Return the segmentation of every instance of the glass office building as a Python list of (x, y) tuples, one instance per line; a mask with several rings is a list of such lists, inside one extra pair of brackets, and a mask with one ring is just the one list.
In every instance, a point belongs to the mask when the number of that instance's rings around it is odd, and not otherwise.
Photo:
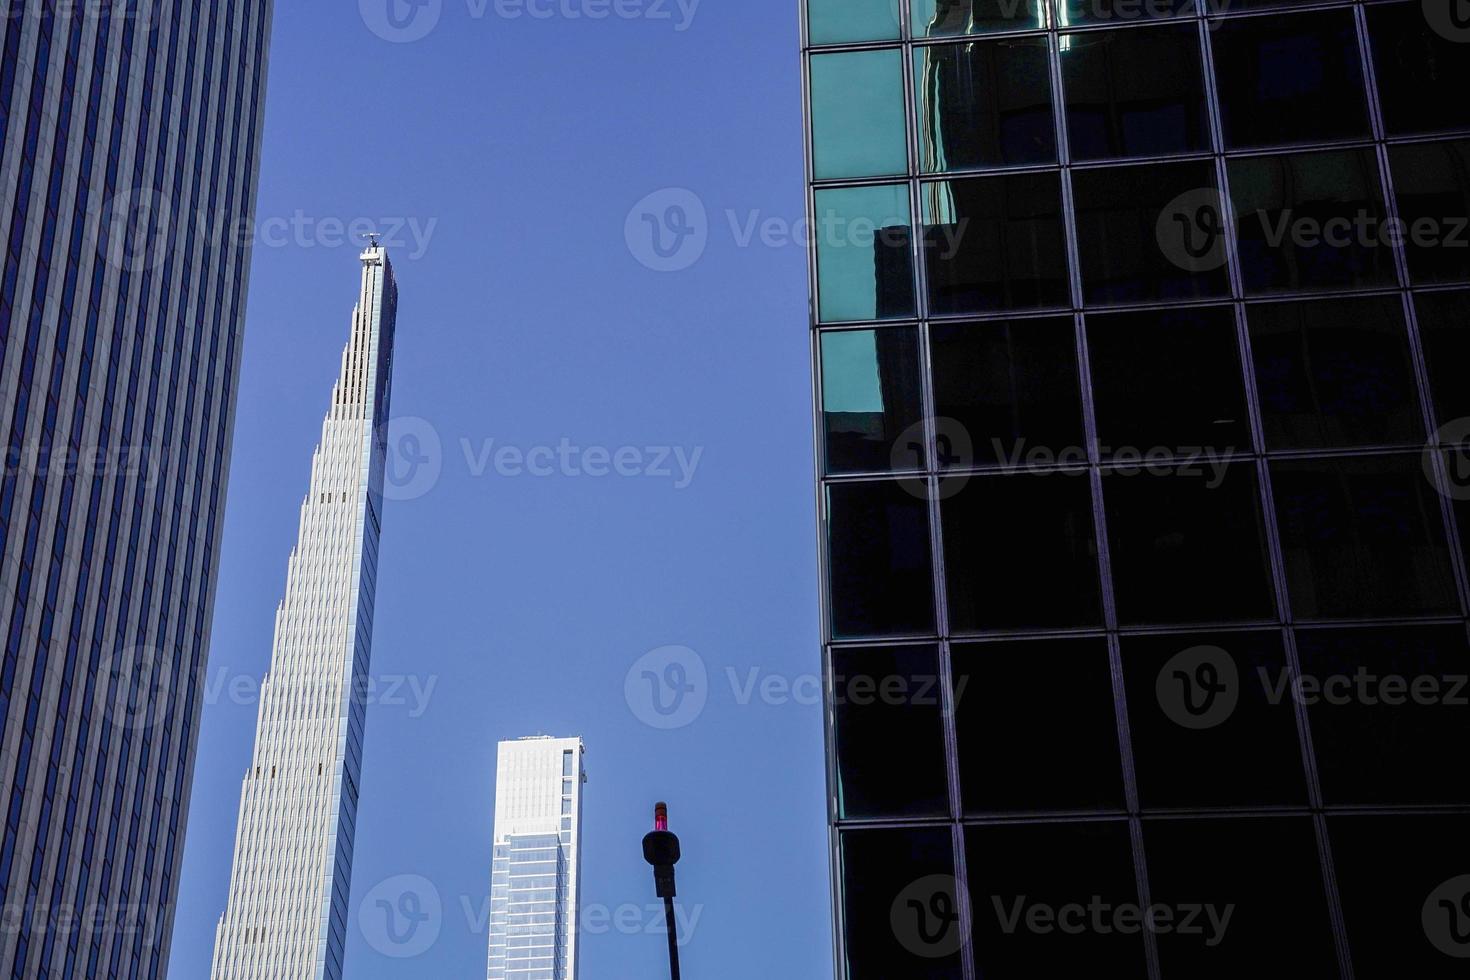
[(201, 706), (236, 394), (250, 253), (248, 229), (254, 205), (272, 4), (267, 0), (223, 4), (159, 0), (6, 0), (0, 22), (0, 426), (6, 437), (0, 485), (0, 805), (0, 976), (11, 978), (162, 977), (166, 968)]
[(1463, 976), (1470, 951), (1470, 802), (1466, 551), (1470, 536), (1470, 390), (1456, 374), (1470, 360), (1470, 21), (1454, 3), (1117, 0), (805, 0), (803, 33), (828, 751), (838, 975), (851, 980), (994, 980), (1087, 976), (1188, 979), (1258, 975), (1304, 980)]
[(577, 924), (580, 878), (580, 857), (584, 747), (580, 738), (534, 736), (498, 744), (487, 980), (575, 980), (578, 975)]

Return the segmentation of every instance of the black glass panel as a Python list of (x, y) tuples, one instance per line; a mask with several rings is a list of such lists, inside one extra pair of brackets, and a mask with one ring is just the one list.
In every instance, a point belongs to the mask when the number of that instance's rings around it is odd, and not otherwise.
[(921, 38), (1033, 29), (1047, 26), (1047, 17), (1041, 11), (1041, 0), (911, 0), (913, 36)]
[(841, 837), (843, 905), (849, 980), (960, 980), (962, 973), (959, 951), (965, 942), (957, 916), (958, 887), (954, 879), (953, 842), (948, 828), (844, 831)]
[(1251, 464), (1239, 463), (1228, 466), (1195, 466), (1182, 472), (1176, 468), (1133, 466), (1103, 473), (1103, 488), (1119, 619), (1126, 624), (1259, 620), (1274, 616), (1274, 602), (1268, 575), (1255, 469)]
[(933, 646), (866, 649), (841, 649), (832, 651), (833, 709), (838, 776), (837, 799), (840, 818), (859, 818), (941, 816), (949, 813), (938, 652)]
[(828, 488), (828, 525), (831, 577), (832, 630), (836, 637), (932, 632), (935, 625), (927, 507), (924, 499), (914, 493), (915, 484), (884, 481), (833, 485)]
[(1376, 157), (1371, 150), (1343, 150), (1234, 159), (1227, 162), (1232, 202), (1237, 221), (1242, 275), (1248, 293), (1266, 293), (1342, 287), (1395, 286), (1391, 246), (1384, 240), (1385, 216)]
[(1470, 139), (1445, 142), (1402, 145), (1389, 148), (1390, 165), (1397, 202), (1403, 226), (1398, 230), (1403, 241), (1412, 281), (1416, 284), (1470, 281)]
[[(1144, 837), (1153, 902), (1175, 911), (1180, 917), (1157, 937), (1163, 976), (1211, 980), (1235, 980), (1247, 976), (1291, 978), (1295, 980), (1340, 980), (1316, 838), (1308, 818), (1145, 820)], [(1190, 908), (1202, 909), (1187, 926), (1183, 917)]]
[(1359, 980), (1462, 980), (1470, 954), (1470, 836), (1465, 833), (1465, 816), (1458, 814), (1364, 815), (1328, 817), (1328, 826), (1345, 922), (1349, 931), (1355, 978)]
[(1073, 158), (1080, 161), (1209, 150), (1209, 137), (1197, 27), (1190, 23), (1144, 29), (1131, 29), (1063, 35), (1061, 58), (1069, 143)]
[(966, 855), (973, 913), (976, 975), (987, 980), (1037, 980), (1068, 977), (1105, 977), (1120, 980), (1140, 980), (1147, 976), (1137, 887), (1127, 824), (1120, 822), (1083, 822), (1042, 825), (967, 826)]
[(1233, 312), (1228, 306), (1086, 316), (1086, 324), (1100, 452), (1103, 458), (1160, 451), (1170, 455), (1208, 457), (1249, 449), (1251, 441)]
[(1470, 783), (1451, 775), (1462, 765), (1464, 745), (1470, 744), (1470, 653), (1464, 625), (1312, 630), (1296, 631), (1303, 679), (1295, 693), (1308, 708), (1325, 800), (1334, 804), (1413, 804), (1470, 802)]
[(1308, 449), (1398, 444), (1423, 445), (1424, 432), (1402, 304), (1398, 296), (1255, 305), (1248, 308), (1253, 358), (1267, 444), (1270, 449)]
[(1046, 172), (942, 181), (924, 184), (924, 235), (930, 308), (933, 313), (958, 313), (1070, 306), (1058, 173)]
[(1079, 253), (1085, 302), (1095, 304), (1194, 299), (1228, 295), (1226, 259), (1213, 164), (1202, 161), (1185, 162), (1075, 171), (1073, 177)]
[(921, 417), (921, 386), (917, 331), (914, 327), (822, 333), (820, 341), (827, 472), (923, 468), (925, 462), (919, 421)]
[(1433, 486), (1424, 476), (1419, 454), (1272, 462), (1271, 471), (1292, 609), (1298, 618), (1353, 618), (1378, 615), (1451, 613), (1459, 610), (1439, 501)]
[(1295, 711), (1290, 696), (1280, 691), (1287, 674), (1287, 662), (1279, 630), (1123, 637), (1121, 647), (1131, 733), (1141, 803), (1145, 809), (1231, 806), (1306, 805), (1307, 795)]
[[(1417, 2), (1369, 5), (1366, 11), (1379, 97), (1386, 132), (1391, 135), (1470, 128), (1470, 101), (1460, 95), (1470, 90), (1470, 59), (1465, 42), (1470, 40), (1470, 20), (1456, 0), (1434, 0), (1430, 3)], [(1440, 26), (1455, 27), (1448, 19), (1456, 13), (1462, 14), (1458, 29), (1442, 33), (1430, 25), (1430, 17), (1445, 17)]]
[(945, 564), (951, 628), (956, 631), (1097, 625), (1101, 617), (1095, 537), (1089, 480), (1082, 471), (1066, 473), (947, 477), (940, 484)]
[(1103, 639), (1049, 639), (953, 645), (952, 652), (961, 789), (965, 812), (1107, 810), (1124, 808), (1123, 783), (1107, 644)]
[(1056, 161), (1055, 133), (1046, 38), (1037, 37), (919, 47), (914, 52), (914, 75), (918, 98), (917, 111), (920, 162), (925, 172), (947, 171)]
[(1028, 453), (1039, 448), (1058, 457), (1066, 448), (1083, 446), (1083, 422), (1076, 358), (1075, 326), (1070, 317), (968, 323), (934, 323), (929, 327), (936, 413), (962, 430), (954, 440), (966, 444), (971, 458), (952, 460), (957, 466), (972, 463), (1025, 462)]
[(1233, 19), (1214, 24), (1211, 34), (1226, 148), (1258, 147), (1368, 137), (1370, 132), (1360, 56), (1352, 11), (1341, 9), (1264, 18)]
[(1229, 0), (1057, 0), (1058, 5), (1064, 12), (1063, 23), (1069, 25), (1096, 24), (1127, 24), (1145, 20), (1167, 19), (1177, 17), (1194, 17), (1202, 4), (1209, 3), (1209, 9), (1215, 9), (1214, 4)]
[(1457, 432), (1450, 432), (1455, 421), (1470, 416), (1470, 387), (1465, 378), (1466, 365), (1470, 365), (1470, 291), (1415, 293), (1414, 303), (1432, 391), (1437, 425), (1442, 426), (1441, 436), (1449, 435), (1456, 442), (1470, 437), (1470, 424), (1459, 426)]

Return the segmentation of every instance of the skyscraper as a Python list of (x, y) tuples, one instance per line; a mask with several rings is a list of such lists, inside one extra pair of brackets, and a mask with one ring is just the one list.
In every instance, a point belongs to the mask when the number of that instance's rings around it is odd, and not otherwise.
[(1098, 0), (804, 0), (803, 12), (818, 467), (831, 837), (838, 975), (846, 980), (1091, 977), (1460, 977), (1470, 950), (1470, 793), (1456, 749), (1470, 738), (1467, 547), (1470, 542), (1470, 399), (1461, 375), (1470, 335), (1470, 108), (1441, 95), (1470, 85), (1470, 31), (1463, 5), (1349, 0), (1119, 3)]
[(581, 739), (539, 736), (498, 743), (487, 980), (577, 980), (577, 915), (580, 879), (580, 838), (584, 749)]
[(5, 244), (0, 289), (0, 430), (6, 434), (0, 489), (0, 804), (5, 810), (0, 836), (0, 975), (7, 977), (161, 977), (165, 971), (202, 697), (241, 349), (254, 203), (272, 6), (268, 0), (221, 4), (170, 2), (56, 3), (6, 2), (0, 22), (0, 238)]
[(288, 561), (285, 596), (277, 611), (270, 673), (262, 686), (253, 759), (244, 780), (227, 908), (218, 923), (212, 974), (213, 980), (337, 980), (342, 976), (354, 838), (360, 782), (382, 501), (382, 487), (398, 291), (385, 249), (374, 245), (363, 251), (360, 293), (320, 441), (313, 455), (309, 488), (301, 508), (298, 541)]

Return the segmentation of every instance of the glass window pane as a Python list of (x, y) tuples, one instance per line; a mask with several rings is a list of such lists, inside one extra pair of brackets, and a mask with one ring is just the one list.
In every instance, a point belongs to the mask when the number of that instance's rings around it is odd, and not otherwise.
[(1470, 946), (1466, 915), (1470, 841), (1463, 814), (1330, 816), (1327, 820), (1343, 913), (1349, 933), (1357, 978), (1414, 978), (1418, 980), (1457, 980), (1465, 975), (1465, 953)]
[[(1267, 619), (1274, 616), (1273, 592), (1269, 579), (1255, 468), (1247, 462), (1223, 466), (1197, 465), (1186, 470), (1140, 464), (1104, 471), (1103, 486), (1119, 620), (1124, 624), (1218, 622)], [(1231, 582), (1229, 590), (1211, 583)]]
[[(1470, 291), (1414, 293), (1414, 304), (1426, 360), (1438, 426), (1447, 427), (1453, 422), (1470, 416), (1470, 385), (1465, 382), (1466, 365), (1470, 365)], [(1452, 435), (1457, 439), (1470, 435), (1470, 426), (1462, 426), (1460, 432)], [(1442, 436), (1451, 434), (1442, 431)]]
[(1215, 915), (1201, 914), (1198, 929), (1159, 931), (1158, 946), (1163, 975), (1198, 980), (1235, 980), (1250, 976), (1290, 977), (1294, 980), (1340, 980), (1316, 837), (1310, 817), (1234, 819), (1145, 820), (1143, 831), (1153, 903), (1178, 910), (1187, 905), (1202, 906)]
[(914, 53), (920, 164), (925, 172), (946, 171), (1053, 162), (1057, 159), (1046, 38), (1038, 37), (920, 47)]
[(907, 184), (894, 184), (815, 191), (815, 198), (819, 312), (822, 322), (881, 319), (911, 316), (914, 312), (910, 210)]
[(1253, 359), (1267, 445), (1269, 449), (1312, 449), (1396, 444), (1423, 445), (1424, 431), (1401, 300), (1394, 296), (1253, 305), (1247, 308)]
[(938, 322), (929, 325), (935, 408), (938, 417), (952, 420), (963, 431), (972, 459), (955, 461), (957, 466), (978, 463), (1018, 463), (1027, 459), (1036, 448), (1055, 456), (1084, 445), (1083, 420), (1077, 368), (1075, 326), (1071, 316), (967, 323)]
[(1048, 172), (930, 182), (923, 186), (924, 234), (930, 309), (935, 313), (958, 313), (1070, 306), (1059, 174)]
[(1213, 165), (1205, 161), (1185, 162), (1074, 171), (1073, 180), (1079, 250), (1085, 303), (1096, 304), (1198, 299), (1228, 295), (1227, 261)]
[(821, 334), (821, 370), (827, 473), (924, 468), (922, 432), (917, 426), (922, 415), (917, 329), (908, 326), (875, 330), (828, 332)]
[[(1377, 232), (1384, 228), (1385, 213), (1376, 158), (1372, 150), (1345, 150), (1233, 159), (1227, 162), (1231, 198), (1237, 222), (1242, 274), (1247, 292), (1259, 294), (1346, 287), (1394, 286), (1397, 282), (1390, 248)], [(1374, 234), (1359, 233), (1364, 226)]]
[(1048, 639), (953, 645), (956, 724), (963, 805), (967, 815), (1016, 811), (1121, 810), (1125, 805), (1117, 726), (1107, 644), (1103, 639)]
[(1279, 684), (1287, 677), (1287, 661), (1280, 631), (1231, 632), (1125, 636), (1121, 644), (1131, 737), (1141, 803), (1145, 809), (1236, 806), (1307, 805), (1307, 793), (1295, 712), (1290, 698), (1280, 696)]
[[(959, 934), (958, 916), (919, 921), (917, 912), (959, 908), (951, 831), (946, 827), (897, 829), (846, 830), (840, 835), (843, 915), (848, 962), (846, 980), (962, 980), (960, 949), (967, 938)], [(894, 914), (895, 907), (916, 917), (902, 920)]]
[(934, 632), (934, 606), (927, 504), (911, 483), (883, 481), (835, 484), (828, 487), (828, 520), (832, 630), (835, 638)]
[(1041, 8), (1041, 0), (911, 0), (913, 33), (914, 37), (938, 37), (1004, 31), (1016, 31), (1048, 27), (1047, 19)]
[(942, 816), (949, 812), (948, 781), (944, 741), (938, 649), (930, 646), (871, 649), (832, 650), (833, 708), (838, 776), (837, 803), (841, 819), (864, 818)]
[(1352, 10), (1341, 9), (1261, 18), (1232, 19), (1213, 24), (1211, 33), (1226, 148), (1260, 147), (1368, 137), (1370, 132), (1360, 56)]
[(1020, 628), (1060, 628), (1101, 624), (1097, 553), (1089, 481), (1084, 471), (1062, 473), (948, 477), (940, 482), (945, 568), (951, 630), (958, 632)]
[(1446, 626), (1397, 626), (1392, 628), (1304, 629), (1296, 631), (1303, 681), (1301, 694), (1310, 718), (1325, 801), (1331, 804), (1445, 804), (1470, 802), (1470, 781), (1446, 777), (1463, 765), (1463, 748), (1470, 743), (1470, 708), (1464, 679), (1470, 674), (1470, 650), (1463, 625)]
[[(1063, 978), (1113, 978), (1133, 980), (1147, 976), (1143, 937), (1140, 929), (1081, 927), (1068, 913), (1076, 908), (1085, 922), (1095, 907), (1114, 911), (1139, 908), (1139, 899), (1128, 825), (1121, 821), (975, 826), (965, 828), (967, 871), (972, 900), (976, 977), (1006, 980), (1059, 980)], [(1048, 921), (1050, 927), (1040, 928), (1027, 924)]]
[(1390, 167), (1400, 215), (1404, 223), (1404, 245), (1411, 278), (1414, 284), (1460, 282), (1470, 280), (1470, 139), (1445, 142), (1393, 146), (1389, 148)]
[(1106, 459), (1122, 453), (1143, 454), (1158, 450), (1185, 457), (1213, 458), (1250, 448), (1251, 439), (1234, 317), (1228, 306), (1109, 314), (1087, 314), (1086, 325), (1100, 453)]
[(1431, 5), (1413, 2), (1369, 5), (1366, 12), (1378, 91), (1386, 132), (1391, 135), (1440, 131), (1470, 127), (1470, 101), (1450, 94), (1470, 91), (1470, 61), (1463, 41), (1470, 36), (1470, 29), (1456, 41), (1431, 28), (1426, 13), (1449, 15), (1454, 8), (1449, 2)]
[(897, 49), (817, 55), (811, 57), (811, 118), (814, 178), (823, 179), (876, 176), (907, 173), (907, 165), (901, 52)]
[(1140, 29), (1130, 29), (1062, 35), (1061, 60), (1065, 93), (1069, 144), (1074, 160), (1084, 160), (1157, 155), (1208, 150), (1210, 141), (1197, 28), (1191, 23)]
[(1459, 609), (1441, 511), (1434, 487), (1425, 477), (1419, 454), (1272, 462), (1271, 472), (1292, 609), (1300, 619), (1358, 618), (1363, 616), (1459, 613)]
[(900, 36), (896, 4), (893, 0), (807, 0), (809, 42), (814, 45), (896, 39)]
[[(1129, 24), (1144, 20), (1167, 19), (1177, 17), (1194, 17), (1203, 0), (1055, 0), (1061, 12), (1061, 25)], [(1230, 0), (1209, 0), (1213, 4)]]

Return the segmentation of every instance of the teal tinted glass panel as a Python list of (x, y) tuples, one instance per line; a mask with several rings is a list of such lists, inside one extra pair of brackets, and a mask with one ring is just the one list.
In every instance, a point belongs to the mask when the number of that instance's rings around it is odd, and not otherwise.
[(1035, 29), (1049, 26), (1040, 0), (911, 0), (913, 33), (914, 37), (936, 37)]
[(897, 39), (899, 35), (898, 0), (808, 0), (808, 30), (810, 44), (828, 44)]
[(906, 183), (816, 191), (815, 198), (819, 317), (824, 322), (910, 317), (914, 311), (910, 206)]
[(812, 56), (811, 61), (811, 106), (814, 176), (818, 179), (900, 175), (907, 172), (901, 51), (895, 49)]

